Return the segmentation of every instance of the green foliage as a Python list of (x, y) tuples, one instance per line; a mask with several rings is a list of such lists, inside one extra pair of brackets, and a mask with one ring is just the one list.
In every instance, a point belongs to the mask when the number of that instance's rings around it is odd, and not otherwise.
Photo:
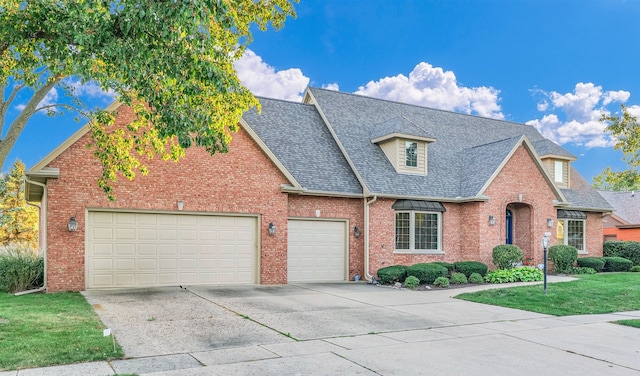
[[(282, 27), (287, 17), (295, 15), (294, 7), (288, 0), (180, 1), (149, 1), (143, 0), (111, 1), (94, 0), (74, 1), (30, 1), (0, 0), (0, 85), (8, 100), (0, 102), (0, 123), (9, 125), (0, 146), (0, 166), (5, 159), (30, 117), (41, 110), (56, 116), (70, 111), (89, 119), (95, 155), (102, 164), (103, 172), (97, 184), (112, 198), (112, 186), (118, 173), (131, 180), (137, 173), (147, 174), (143, 160), (155, 155), (178, 160), (189, 146), (201, 146), (211, 153), (226, 152), (243, 112), (260, 103), (241, 83), (232, 63), (241, 57), (252, 38), (252, 30), (266, 30), (269, 25), (277, 29)], [(114, 114), (103, 111), (93, 111), (76, 95), (75, 86), (69, 77), (80, 83), (95, 82), (103, 90), (112, 89), (120, 102), (133, 107), (134, 116), (130, 123), (117, 129), (113, 127)], [(72, 99), (64, 104), (42, 105), (42, 100), (54, 88)], [(10, 103), (17, 98), (28, 101), (18, 115), (10, 124), (6, 118), (8, 108), (16, 108)]]
[(419, 285), (420, 282), (418, 278), (414, 276), (409, 276), (405, 279), (404, 283), (404, 287), (412, 289)]
[(640, 165), (640, 125), (637, 118), (631, 115), (626, 107), (622, 103), (621, 108), (622, 112), (619, 116), (602, 114), (600, 121), (607, 124), (607, 129), (616, 141), (614, 148), (622, 151), (624, 160), (628, 165), (630, 169), (623, 171), (613, 171), (608, 167), (593, 179), (594, 187), (601, 189), (621, 191), (640, 190), (640, 171), (637, 170)]
[(24, 244), (10, 244), (0, 248), (0, 292), (5, 292), (14, 293), (31, 289), (42, 286), (44, 273), (44, 262), (43, 257), (39, 255), (37, 251)]
[(605, 257), (601, 258), (605, 261), (605, 266), (604, 264), (603, 272), (626, 272), (630, 271), (633, 264), (630, 260), (620, 257)]
[(447, 268), (437, 264), (429, 263), (421, 263), (410, 266), (407, 270), (407, 275), (417, 277), (422, 284), (431, 284), (439, 277), (446, 277), (448, 273)]
[(407, 276), (407, 271), (408, 267), (403, 265), (394, 265), (378, 269), (377, 273), (379, 282), (382, 284), (388, 284), (405, 280)]
[(630, 272), (640, 272), (640, 265), (634, 265), (630, 270)]
[(578, 257), (578, 252), (576, 248), (572, 246), (564, 245), (556, 245), (549, 248), (548, 253), (548, 258), (554, 263), (556, 272), (561, 273), (568, 273), (570, 269), (574, 266)]
[(579, 258), (577, 259), (577, 263), (578, 267), (586, 267), (594, 269), (596, 272), (600, 272), (604, 269), (605, 262), (602, 258), (590, 257), (585, 257), (583, 258)]
[(448, 272), (448, 276), (450, 276), (454, 271), (454, 265), (451, 263), (444, 262), (438, 261), (434, 261), (436, 262), (432, 262), (432, 264), (435, 264), (443, 266), (447, 268)]
[(469, 277), (469, 282), (475, 284), (480, 284), (484, 283), (484, 278), (478, 273), (472, 273)]
[(455, 272), (451, 274), (450, 280), (451, 284), (465, 284), (468, 282), (467, 278), (463, 273)]
[(7, 174), (0, 176), (0, 245), (7, 245), (11, 243), (26, 243), (32, 247), (36, 247), (38, 243), (38, 208), (26, 204), (24, 193), (24, 174), (25, 166), (21, 161), (16, 160), (11, 171)]
[(500, 283), (523, 282), (541, 281), (544, 277), (543, 272), (536, 268), (530, 267), (520, 267), (522, 268), (504, 269), (499, 269), (489, 272), (485, 277), (485, 281), (489, 283)]
[(516, 264), (523, 260), (524, 255), (522, 251), (518, 246), (514, 245), (505, 244), (503, 245), (494, 246), (492, 254), (493, 263), (500, 269), (507, 269), (511, 268)]
[(433, 281), (434, 286), (445, 288), (448, 288), (450, 284), (449, 283), (449, 279), (446, 277), (439, 277), (437, 278), (436, 278), (434, 282)]
[(476, 261), (461, 261), (459, 262), (455, 262), (454, 265), (456, 271), (464, 274), (468, 277), (473, 273), (477, 273), (483, 276), (487, 274), (488, 268), (486, 264)]
[(608, 241), (604, 243), (603, 250), (603, 256), (608, 257), (622, 257), (628, 259), (632, 261), (634, 265), (640, 265), (640, 242), (634, 241)]
[(590, 274), (596, 274), (596, 270), (590, 267), (571, 267), (567, 272), (567, 274), (575, 275)]

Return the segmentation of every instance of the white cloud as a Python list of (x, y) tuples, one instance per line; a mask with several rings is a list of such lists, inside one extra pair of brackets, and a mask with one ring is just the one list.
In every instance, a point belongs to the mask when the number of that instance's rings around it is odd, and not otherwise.
[(634, 105), (632, 106), (628, 106), (627, 109), (628, 113), (633, 116), (636, 117), (637, 120), (640, 120), (640, 105)]
[(564, 115), (562, 121), (556, 113), (547, 113), (540, 119), (531, 120), (526, 123), (535, 126), (545, 137), (554, 141), (559, 144), (571, 143), (588, 147), (608, 147), (614, 144), (609, 134), (605, 132), (607, 125), (599, 121), (602, 115), (612, 113), (606, 106), (615, 102), (624, 103), (629, 99), (630, 93), (626, 91), (603, 91), (601, 86), (597, 86), (592, 83), (581, 83), (576, 84), (573, 92), (563, 94), (554, 91), (548, 92), (537, 90), (533, 91), (545, 98), (537, 105), (539, 111), (544, 112), (558, 110)]
[(90, 81), (85, 83), (81, 83), (77, 78), (72, 78), (65, 80), (64, 84), (73, 89), (75, 95), (79, 97), (90, 99), (104, 99), (105, 101), (112, 102), (115, 98), (116, 94), (113, 90), (109, 89), (105, 91), (94, 81)]
[(253, 94), (272, 98), (276, 98), (294, 101), (301, 101), (303, 93), (309, 82), (309, 78), (303, 75), (302, 71), (297, 68), (292, 68), (278, 71), (273, 67), (264, 62), (261, 57), (257, 55), (252, 51), (247, 49), (242, 57), (238, 60), (234, 64), (239, 77), (243, 85), (247, 87)]
[(323, 88), (328, 90), (339, 91), (339, 87), (338, 83), (328, 83), (330, 84), (326, 84), (322, 85), (322, 89)]
[(445, 71), (439, 67), (434, 67), (429, 63), (421, 62), (410, 72), (409, 77), (399, 74), (395, 76), (382, 78), (377, 81), (370, 81), (365, 86), (361, 86), (356, 93), (369, 96), (430, 107), (501, 119), (504, 118), (499, 103), (499, 91), (491, 87), (470, 87), (459, 86), (455, 74), (451, 71)]

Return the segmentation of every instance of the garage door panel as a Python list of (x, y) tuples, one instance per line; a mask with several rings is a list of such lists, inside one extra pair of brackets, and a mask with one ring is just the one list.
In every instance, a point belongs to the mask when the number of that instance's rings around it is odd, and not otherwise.
[(89, 212), (87, 260), (87, 288), (131, 287), (194, 284), (255, 283), (257, 261), (257, 221), (255, 217), (210, 216), (206, 215), (103, 212)]
[(288, 278), (290, 282), (345, 281), (346, 257), (346, 221), (303, 220), (291, 219), (288, 223)]

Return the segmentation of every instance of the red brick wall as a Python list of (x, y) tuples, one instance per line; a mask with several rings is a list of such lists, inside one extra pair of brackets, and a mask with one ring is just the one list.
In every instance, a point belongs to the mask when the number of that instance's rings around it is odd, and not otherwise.
[[(280, 192), (280, 185), (288, 181), (244, 131), (234, 134), (229, 153), (210, 156), (203, 148), (190, 148), (185, 158), (178, 163), (157, 158), (149, 162), (150, 175), (137, 177), (131, 182), (121, 176), (115, 186), (116, 202), (109, 202), (95, 182), (100, 174), (100, 165), (86, 145), (90, 137), (86, 135), (51, 162), (48, 166), (60, 168), (60, 179), (49, 179), (47, 184), (49, 199), (47, 204), (48, 226), (48, 291), (79, 290), (85, 289), (85, 208), (104, 208), (160, 210), (169, 211), (177, 210), (176, 201), (184, 201), (184, 211), (232, 213), (250, 213), (261, 214), (260, 232), (262, 248), (260, 255), (260, 282), (266, 284), (287, 283), (287, 243), (286, 232), (280, 232), (273, 236), (268, 236), (267, 224), (272, 221), (279, 228), (286, 228), (288, 215), (287, 194)], [(123, 106), (119, 110), (117, 122), (122, 124), (132, 116), (131, 110)], [(75, 216), (79, 223), (78, 232), (69, 233), (67, 229), (67, 222), (71, 216)]]
[(640, 241), (640, 227), (636, 228), (622, 229), (613, 227), (615, 228), (605, 228), (603, 232), (604, 235), (616, 235), (616, 240), (621, 241)]
[[(349, 220), (348, 237), (349, 235), (349, 254), (348, 258), (349, 266), (349, 281), (357, 274), (363, 276), (364, 266), (364, 240), (363, 199), (304, 196), (289, 195), (289, 217), (316, 218), (316, 210), (320, 210), (320, 218), (328, 218), (345, 219)], [(358, 239), (354, 235), (354, 229), (355, 225), (359, 227), (361, 231), (361, 235)]]
[(587, 255), (593, 257), (602, 257), (603, 253), (603, 240), (602, 236), (603, 230), (602, 213), (591, 213), (587, 212), (586, 227), (586, 247)]

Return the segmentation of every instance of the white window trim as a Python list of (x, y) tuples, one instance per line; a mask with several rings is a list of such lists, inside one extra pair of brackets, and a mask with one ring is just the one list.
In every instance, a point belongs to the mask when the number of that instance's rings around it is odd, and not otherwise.
[[(394, 213), (394, 254), (445, 254), (442, 250), (442, 213), (435, 211), (425, 211), (403, 210), (396, 210)], [(438, 238), (437, 243), (437, 249), (431, 250), (415, 249), (415, 213), (437, 214), (437, 234)], [(396, 245), (396, 227), (395, 214), (397, 213), (409, 213), (410, 215), (409, 219), (410, 223), (410, 232), (409, 236), (410, 240), (410, 245), (409, 249), (395, 249)]]
[(564, 178), (564, 162), (559, 160), (555, 160), (554, 163), (554, 181), (557, 183), (565, 183)]
[(563, 222), (564, 230), (564, 235), (563, 244), (565, 245), (569, 245), (568, 242), (569, 241), (568, 234), (569, 226), (568, 222), (571, 221), (578, 221), (583, 223), (583, 237), (582, 242), (584, 249), (578, 249), (578, 253), (581, 254), (587, 254), (586, 245), (587, 245), (586, 240), (586, 220), (584, 219), (574, 219), (566, 218), (564, 219), (559, 219)]
[[(419, 162), (420, 156), (420, 143), (417, 141), (405, 140), (404, 145), (405, 156), (404, 161), (404, 167), (410, 169), (418, 169), (420, 164)], [(415, 150), (416, 156), (416, 166), (411, 166), (407, 164), (407, 153), (409, 144), (415, 144), (416, 146)]]

